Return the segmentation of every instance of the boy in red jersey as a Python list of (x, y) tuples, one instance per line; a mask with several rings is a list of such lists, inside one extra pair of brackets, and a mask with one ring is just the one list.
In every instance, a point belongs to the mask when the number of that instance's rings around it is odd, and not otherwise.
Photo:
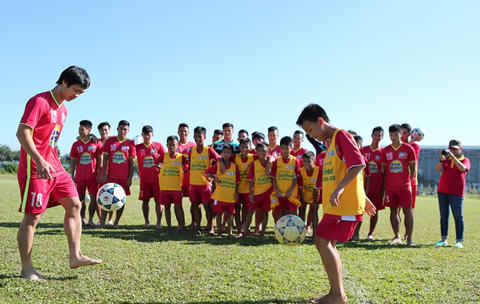
[(298, 188), (297, 186), (300, 167), (300, 161), (296, 158), (290, 155), (293, 145), (292, 139), (288, 136), (281, 138), (280, 145), (282, 155), (273, 162), (271, 172), (273, 188), (277, 197), (279, 205), (274, 208), (273, 215), (276, 224), (279, 218), (283, 216), (285, 212), (288, 214), (297, 214), (297, 209), (301, 206), (301, 202), (298, 199)]
[(413, 138), (410, 141), (409, 138), (411, 136), (411, 132), (412, 128), (411, 127), (408, 123), (401, 124), (402, 130), (401, 142), (411, 145), (415, 152), (415, 175), (412, 181), (412, 209), (415, 208), (418, 184), (417, 175), (418, 165), (418, 161), (421, 148), (419, 144), (417, 144)]
[(20, 276), (27, 279), (43, 281), (47, 279), (38, 273), (32, 263), (31, 255), (35, 230), (46, 208), (61, 205), (65, 208), (64, 230), (68, 240), (70, 261), (68, 265), (72, 268), (102, 263), (101, 261), (92, 259), (82, 255), (80, 247), (80, 243), (82, 228), (82, 220), (80, 215), (81, 205), (76, 188), (70, 176), (63, 167), (58, 157), (57, 143), (67, 115), (67, 110), (63, 102), (75, 99), (89, 87), (90, 79), (86, 71), (80, 67), (71, 66), (62, 72), (55, 87), (51, 91), (38, 94), (30, 99), (27, 103), (16, 134), (21, 146), (19, 167), (17, 174), (22, 202), (18, 211), (25, 213), (17, 234), (17, 238), (22, 267)]
[(315, 104), (309, 104), (301, 113), (296, 123), (303, 128), (306, 133), (320, 141), (324, 141), (328, 137), (332, 142), (326, 154), (322, 176), (323, 204), (324, 215), (317, 228), (314, 242), (321, 257), (330, 283), (330, 291), (327, 295), (314, 298), (313, 303), (345, 303), (347, 299), (342, 282), (342, 264), (336, 246), (337, 241), (348, 241), (354, 231), (356, 224), (362, 217), (364, 210), (370, 215), (375, 213), (374, 207), (365, 196), (363, 189), (363, 181), (361, 175), (361, 171), (365, 166), (363, 157), (350, 134), (344, 130), (339, 129), (331, 124), (327, 115), (323, 108)]
[(159, 182), (160, 180), (160, 203), (165, 206), (165, 215), (167, 223), (167, 234), (171, 233), (171, 204), (174, 203), (174, 209), (180, 231), (187, 236), (187, 232), (185, 228), (185, 218), (182, 203), (182, 181), (184, 177), (184, 173), (188, 170), (188, 161), (184, 155), (176, 152), (178, 148), (178, 136), (169, 136), (167, 139), (167, 144), (168, 154), (162, 153), (156, 162), (160, 171)]
[[(228, 229), (228, 237), (233, 237), (232, 229), (233, 227), (233, 216), (235, 213), (235, 203), (238, 199), (238, 187), (241, 181), (240, 174), (238, 167), (231, 159), (235, 157), (233, 145), (228, 144), (224, 144), (222, 150), (222, 159), (225, 166), (225, 172), (221, 173), (219, 164), (215, 163), (213, 166), (206, 170), (205, 175), (211, 179), (216, 181), (216, 187), (211, 197), (214, 201), (213, 211), (217, 214), (217, 237), (221, 239), (222, 215), (223, 213), (227, 219)], [(240, 223), (237, 223), (237, 231), (240, 236), (241, 234)]]
[(142, 209), (145, 222), (143, 228), (149, 228), (149, 206), (150, 198), (153, 198), (155, 202), (155, 207), (157, 218), (156, 225), (156, 229), (162, 229), (161, 222), (163, 207), (159, 202), (160, 197), (159, 176), (160, 171), (156, 164), (159, 157), (165, 153), (165, 149), (161, 143), (152, 141), (154, 135), (152, 126), (146, 125), (142, 129), (143, 142), (135, 146), (140, 179), (140, 187), (139, 198), (142, 202)]
[(268, 213), (271, 209), (270, 204), (270, 197), (272, 190), (272, 181), (270, 176), (268, 150), (268, 145), (264, 142), (258, 142), (256, 148), (256, 150), (259, 158), (250, 164), (247, 180), (249, 182), (250, 198), (249, 204), (247, 205), (248, 211), (244, 226), (244, 232), (242, 237), (245, 238), (250, 235), (249, 228), (251, 223), (252, 217), (256, 210), (262, 209), (262, 226), (260, 232), (260, 238), (263, 239), (268, 221)]
[(279, 157), (283, 154), (282, 153), (279, 145), (277, 145), (277, 139), (279, 138), (278, 129), (276, 126), (272, 126), (268, 128), (268, 133), (267, 133), (269, 144), (268, 143), (269, 148), (268, 153), (269, 156), (273, 156), (275, 159)]
[(379, 126), (374, 128), (371, 135), (372, 139), (371, 145), (362, 147), (361, 152), (367, 160), (370, 173), (370, 184), (368, 190), (367, 196), (372, 202), (376, 208), (377, 212), (374, 216), (370, 217), (370, 226), (367, 238), (367, 240), (374, 241), (373, 234), (378, 221), (378, 211), (385, 209), (383, 202), (384, 197), (379, 195), (383, 184), (383, 170), (381, 162), (381, 157), (383, 149), (379, 144), (383, 137), (384, 131), (382, 127)]
[[(108, 138), (103, 147), (103, 165), (102, 169), (103, 173), (103, 178), (102, 182), (116, 183), (123, 187), (127, 196), (131, 194), (129, 189), (132, 183), (133, 172), (134, 168), (134, 160), (136, 156), (136, 151), (134, 142), (126, 137), (129, 132), (129, 122), (125, 120), (121, 120), (118, 125), (117, 129), (118, 133), (116, 137), (112, 137)], [(116, 216), (113, 227), (114, 229), (118, 229), (119, 227), (118, 223), (123, 213), (125, 206), (121, 206), (123, 207), (116, 211)], [(99, 228), (103, 228), (105, 225), (106, 211), (102, 210), (101, 222), (100, 223)]]
[(89, 214), (88, 224), (92, 227), (97, 227), (93, 221), (93, 217), (96, 211), (100, 219), (101, 211), (96, 199), (96, 194), (98, 190), (98, 182), (100, 177), (102, 156), (101, 158), (102, 148), (102, 144), (98, 141), (95, 143), (90, 137), (90, 132), (93, 124), (87, 120), (80, 121), (79, 132), (80, 139), (72, 145), (70, 154), (71, 162), (70, 160), (71, 176), (76, 185), (80, 200), (82, 203), (81, 215), (83, 224), (85, 224), (85, 213), (86, 209), (85, 200), (85, 195), (87, 187), (90, 195)]
[[(188, 159), (188, 150), (195, 146), (195, 143), (188, 141), (189, 132), (189, 128), (188, 124), (184, 123), (180, 123), (178, 127), (178, 135), (180, 139), (178, 147), (177, 152), (181, 153)], [(189, 197), (190, 181), (190, 171), (186, 171), (184, 175), (182, 187), (183, 197)], [(192, 222), (189, 227), (193, 227), (193, 222), (194, 216), (193, 209), (193, 205), (191, 205), (190, 210)]]
[(252, 142), (253, 146), (251, 148), (250, 153), (254, 155), (256, 155), (256, 145), (260, 142), (265, 142), (265, 136), (263, 133), (256, 131), (252, 133)]
[(212, 148), (204, 145), (204, 142), (206, 138), (206, 128), (199, 126), (194, 129), (194, 138), (197, 146), (188, 150), (188, 157), (190, 164), (190, 200), (193, 206), (195, 235), (200, 235), (201, 213), (201, 207), (204, 206), (207, 219), (207, 227), (209, 231), (209, 235), (214, 235), (214, 218), (213, 209), (211, 201), (211, 195), (212, 189), (211, 184), (211, 180), (206, 177), (204, 173), (211, 167), (212, 160), (218, 163), (219, 156)]
[(302, 131), (298, 130), (294, 132), (292, 140), (293, 140), (293, 150), (291, 151), (291, 155), (295, 157), (300, 161), (300, 165), (303, 166), (303, 155), (309, 151), (305, 148), (301, 146), (304, 140), (304, 134)]
[[(239, 170), (241, 182), (239, 186), (238, 193), (238, 199), (235, 206), (235, 218), (237, 229), (242, 227), (245, 221), (247, 215), (248, 209), (247, 205), (249, 204), (250, 199), (249, 182), (247, 181), (247, 177), (249, 170), (250, 165), (255, 159), (254, 155), (249, 153), (251, 147), (251, 143), (250, 139), (246, 138), (247, 139), (240, 139), (240, 154), (236, 154), (234, 157), (234, 160)], [(239, 236), (241, 236), (241, 231), (239, 231)]]
[(389, 127), (390, 137), (392, 144), (384, 148), (382, 152), (381, 161), (384, 173), (384, 181), (381, 192), (385, 194), (385, 206), (391, 209), (390, 220), (394, 234), (394, 238), (388, 244), (397, 244), (401, 243), (401, 239), (399, 229), (400, 223), (398, 215), (398, 209), (402, 207), (405, 217), (406, 238), (408, 246), (415, 246), (412, 240), (412, 236), (414, 223), (412, 208), (411, 182), (415, 174), (415, 153), (413, 149), (410, 145), (402, 143), (401, 139), (402, 129), (400, 125), (394, 124)]
[[(99, 132), (100, 136), (100, 140), (102, 145), (102, 149), (103, 151), (103, 146), (108, 138), (109, 137), (110, 129), (111, 125), (107, 122), (103, 122), (99, 124), (97, 128)], [(111, 212), (107, 212), (108, 214), (108, 220), (107, 225), (109, 226), (113, 226), (113, 216), (114, 212), (112, 210)], [(100, 172), (99, 183), (99, 189), (104, 183), (102, 182), (103, 178), (103, 171), (101, 168)], [(103, 162), (103, 158), (102, 156), (102, 160)], [(108, 173), (108, 169), (107, 167), (107, 171)]]
[(302, 205), (300, 208), (299, 214), (300, 218), (305, 221), (306, 210), (307, 204), (310, 205), (309, 212), (309, 216), (311, 213), (313, 228), (313, 235), (315, 235), (318, 222), (319, 192), (321, 188), (322, 171), (320, 167), (315, 165), (315, 156), (313, 152), (307, 151), (302, 157), (304, 166), (300, 170), (298, 181), (299, 194)]

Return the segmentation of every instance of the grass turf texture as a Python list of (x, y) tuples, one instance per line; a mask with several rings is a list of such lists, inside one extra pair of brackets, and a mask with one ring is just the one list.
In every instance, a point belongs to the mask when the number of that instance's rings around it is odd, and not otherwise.
[[(300, 246), (288, 247), (278, 244), (273, 235), (273, 219), (268, 220), (267, 239), (262, 241), (255, 237), (245, 240), (221, 238), (217, 239), (203, 235), (199, 237), (185, 237), (176, 232), (176, 222), (173, 217), (174, 233), (168, 236), (154, 229), (154, 209), (152, 200), (150, 214), (151, 228), (143, 229), (143, 218), (138, 197), (138, 180), (132, 188), (132, 196), (128, 197), (125, 213), (120, 223), (120, 230), (83, 228), (82, 250), (85, 255), (104, 260), (101, 265), (74, 270), (68, 269), (68, 246), (63, 230), (63, 210), (61, 206), (48, 209), (37, 228), (32, 255), (34, 264), (39, 272), (50, 279), (46, 282), (31, 282), (20, 278), (20, 261), (15, 236), (23, 214), (16, 212), (19, 204), (19, 190), (15, 176), (0, 175), (0, 246), (1, 250), (0, 303), (309, 303), (314, 296), (327, 293), (329, 288), (328, 280), (319, 256), (312, 242), (305, 242)], [(453, 249), (455, 232), (452, 218), (450, 222), (450, 243), (448, 247), (437, 248), (431, 244), (440, 240), (438, 204), (435, 196), (421, 196), (416, 201), (414, 239), (419, 248), (408, 248), (404, 245), (390, 246), (386, 243), (392, 236), (387, 210), (381, 211), (374, 242), (343, 243), (338, 246), (343, 265), (344, 286), (350, 303), (478, 303), (480, 299), (480, 229), (478, 223), (480, 216), (480, 200), (476, 197), (468, 197), (463, 205), (466, 225), (464, 249)], [(368, 228), (368, 216), (361, 229), (361, 238), (365, 239)], [(184, 209), (188, 211), (190, 203), (184, 198)], [(189, 224), (189, 212), (185, 213)]]

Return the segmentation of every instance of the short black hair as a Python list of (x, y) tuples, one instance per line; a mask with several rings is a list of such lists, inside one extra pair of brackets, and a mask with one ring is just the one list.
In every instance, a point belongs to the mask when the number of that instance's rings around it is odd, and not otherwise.
[(299, 116), (296, 123), (297, 125), (301, 126), (307, 121), (313, 122), (317, 122), (318, 118), (322, 118), (325, 122), (329, 122), (329, 119), (327, 115), (325, 110), (320, 106), (317, 104), (312, 104), (314, 103), (307, 105), (303, 110)]
[(292, 147), (293, 146), (293, 142), (291, 137), (287, 136), (286, 136), (282, 138), (281, 138), (280, 142), (280, 146), (285, 145)]
[(273, 126), (269, 127), (267, 131), (269, 132), (276, 131), (278, 132), (278, 128), (276, 126)]
[(308, 159), (315, 160), (315, 155), (312, 151), (308, 151), (304, 153), (302, 157), (304, 159)]
[(62, 84), (63, 80), (64, 81), (68, 88), (69, 87), (76, 84), (80, 85), (83, 89), (87, 89), (90, 85), (90, 79), (88, 74), (85, 69), (78, 67), (74, 66), (70, 66), (62, 72), (57, 82), (55, 82), (59, 85)]
[(251, 140), (248, 138), (242, 138), (241, 140), (240, 138), (239, 145), (246, 144), (251, 144)]
[(221, 130), (219, 129), (215, 129), (213, 133), (217, 135), (222, 135), (223, 137), (223, 134)]
[(402, 125), (401, 123), (401, 128), (403, 128), (407, 129), (408, 133), (410, 133), (412, 129), (411, 125), (407, 123), (403, 123)]
[(181, 129), (179, 128), (186, 127), (188, 130), (189, 128), (188, 124), (184, 123), (180, 123), (178, 127), (178, 131), (179, 130)]
[(259, 147), (263, 147), (265, 150), (268, 150), (268, 145), (264, 142), (259, 142), (258, 144), (257, 142), (256, 149), (257, 151)]
[(222, 130), (223, 129), (230, 127), (233, 129), (234, 129), (234, 127), (232, 123), (226, 122), (228, 123), (224, 123), (222, 126)]
[(169, 140), (170, 141), (177, 141), (178, 143), (179, 139), (176, 135), (170, 135), (172, 136), (168, 136), (166, 141), (168, 145)]
[(384, 131), (382, 127), (380, 126), (376, 126), (378, 127), (373, 128), (372, 132), (372, 136), (376, 131), (382, 131), (380, 132), (384, 133)]
[(304, 136), (304, 132), (300, 131), (301, 130), (296, 130), (294, 133), (294, 135), (298, 134), (302, 135), (303, 138)]
[(233, 145), (229, 144), (224, 144), (222, 147), (222, 152), (225, 150), (230, 150), (233, 154), (234, 152), (234, 150)]
[(389, 133), (402, 133), (402, 127), (398, 124), (394, 124), (389, 127)]
[(356, 136), (357, 134), (357, 132), (353, 130), (348, 130), (348, 134), (349, 132), (352, 136)]
[(145, 125), (144, 127), (143, 125), (142, 132), (142, 133), (146, 134), (152, 132), (153, 132), (153, 127), (149, 125)]
[(252, 140), (257, 139), (261, 139), (265, 140), (265, 135), (263, 133), (259, 132), (255, 131), (257, 132), (253, 132), (252, 135)]
[(92, 127), (92, 122), (88, 120), (84, 120), (80, 121), (79, 125), (82, 126), (86, 127), (87, 129), (91, 129)]
[(103, 122), (99, 124), (97, 128), (99, 131), (102, 127), (103, 129), (103, 126), (108, 126), (109, 130), (111, 128), (110, 124), (107, 122)]
[(194, 134), (199, 133), (204, 134), (202, 135), (206, 136), (206, 132), (207, 132), (205, 127), (201, 126), (197, 126), (194, 130)]
[(119, 128), (121, 125), (130, 126), (130, 123), (126, 120), (121, 120), (118, 125)]
[(354, 139), (357, 144), (358, 144), (360, 140), (363, 142), (363, 140), (361, 136), (357, 135), (353, 136)]
[(241, 132), (242, 133), (246, 133), (248, 138), (249, 135), (249, 132), (247, 130), (243, 129), (241, 129), (238, 133), (239, 136)]

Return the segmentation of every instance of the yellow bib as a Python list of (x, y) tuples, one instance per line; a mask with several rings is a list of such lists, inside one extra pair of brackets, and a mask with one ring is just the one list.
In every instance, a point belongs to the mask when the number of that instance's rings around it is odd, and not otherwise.
[(183, 156), (181, 153), (176, 153), (175, 159), (171, 159), (170, 154), (164, 154), (164, 159), (163, 164), (160, 170), (159, 180), (160, 184), (160, 190), (181, 191), (182, 189), (183, 176), (184, 176), (182, 160)]
[(254, 159), (253, 158), (253, 154), (248, 154), (247, 161), (243, 163), (241, 154), (236, 154), (235, 157), (235, 162), (239, 169), (240, 173), (241, 183), (239, 184), (239, 188), (238, 193), (247, 194), (249, 193), (249, 182), (247, 181), (247, 177), (249, 170), (250, 164), (253, 163)]
[[(283, 193), (287, 192), (290, 189), (295, 178), (296, 157), (291, 156), (288, 163), (285, 164), (282, 157), (280, 157), (275, 161), (277, 162), (276, 181), (278, 189)], [(297, 197), (298, 193), (298, 188), (296, 185), (292, 192), (292, 197)]]
[(255, 160), (254, 163), (254, 195), (259, 195), (264, 193), (269, 190), (272, 186), (271, 176), (265, 174), (265, 169), (260, 162), (260, 160)]
[(226, 170), (223, 174), (220, 171), (220, 166), (217, 165), (217, 170), (216, 174), (221, 183), (217, 183), (215, 190), (211, 198), (218, 201), (232, 203), (236, 202), (235, 198), (236, 182), (236, 164), (233, 162), (231, 162), (230, 168)]
[(204, 173), (207, 169), (211, 167), (211, 160), (209, 159), (208, 148), (204, 147), (201, 153), (199, 154), (196, 147), (193, 147), (191, 151), (190, 160), (190, 185), (206, 185), (211, 183), (206, 177)]
[(365, 195), (363, 187), (363, 182), (362, 171), (354, 179), (354, 180), (344, 188), (344, 192), (339, 196), (340, 202), (338, 206), (334, 207), (330, 204), (330, 197), (333, 192), (346, 175), (348, 171), (345, 162), (341, 159), (339, 157), (336, 151), (336, 136), (339, 130), (336, 130), (333, 137), (325, 158), (322, 177), (322, 183), (323, 195), (322, 197), (324, 213), (333, 215), (350, 216), (358, 215), (364, 213), (365, 201)]
[[(302, 190), (304, 201), (310, 204), (313, 203), (314, 197), (314, 192), (317, 182), (319, 170), (319, 166), (314, 166), (313, 174), (309, 177), (305, 167), (300, 168), (300, 172), (303, 182), (303, 186)], [(317, 196), (317, 201), (318, 203), (319, 199)]]

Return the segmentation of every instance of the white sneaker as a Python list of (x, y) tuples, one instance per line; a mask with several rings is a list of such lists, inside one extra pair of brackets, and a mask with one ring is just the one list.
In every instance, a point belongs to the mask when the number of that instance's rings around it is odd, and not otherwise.
[(462, 249), (463, 248), (463, 244), (461, 242), (457, 242), (454, 246), (454, 247)]

